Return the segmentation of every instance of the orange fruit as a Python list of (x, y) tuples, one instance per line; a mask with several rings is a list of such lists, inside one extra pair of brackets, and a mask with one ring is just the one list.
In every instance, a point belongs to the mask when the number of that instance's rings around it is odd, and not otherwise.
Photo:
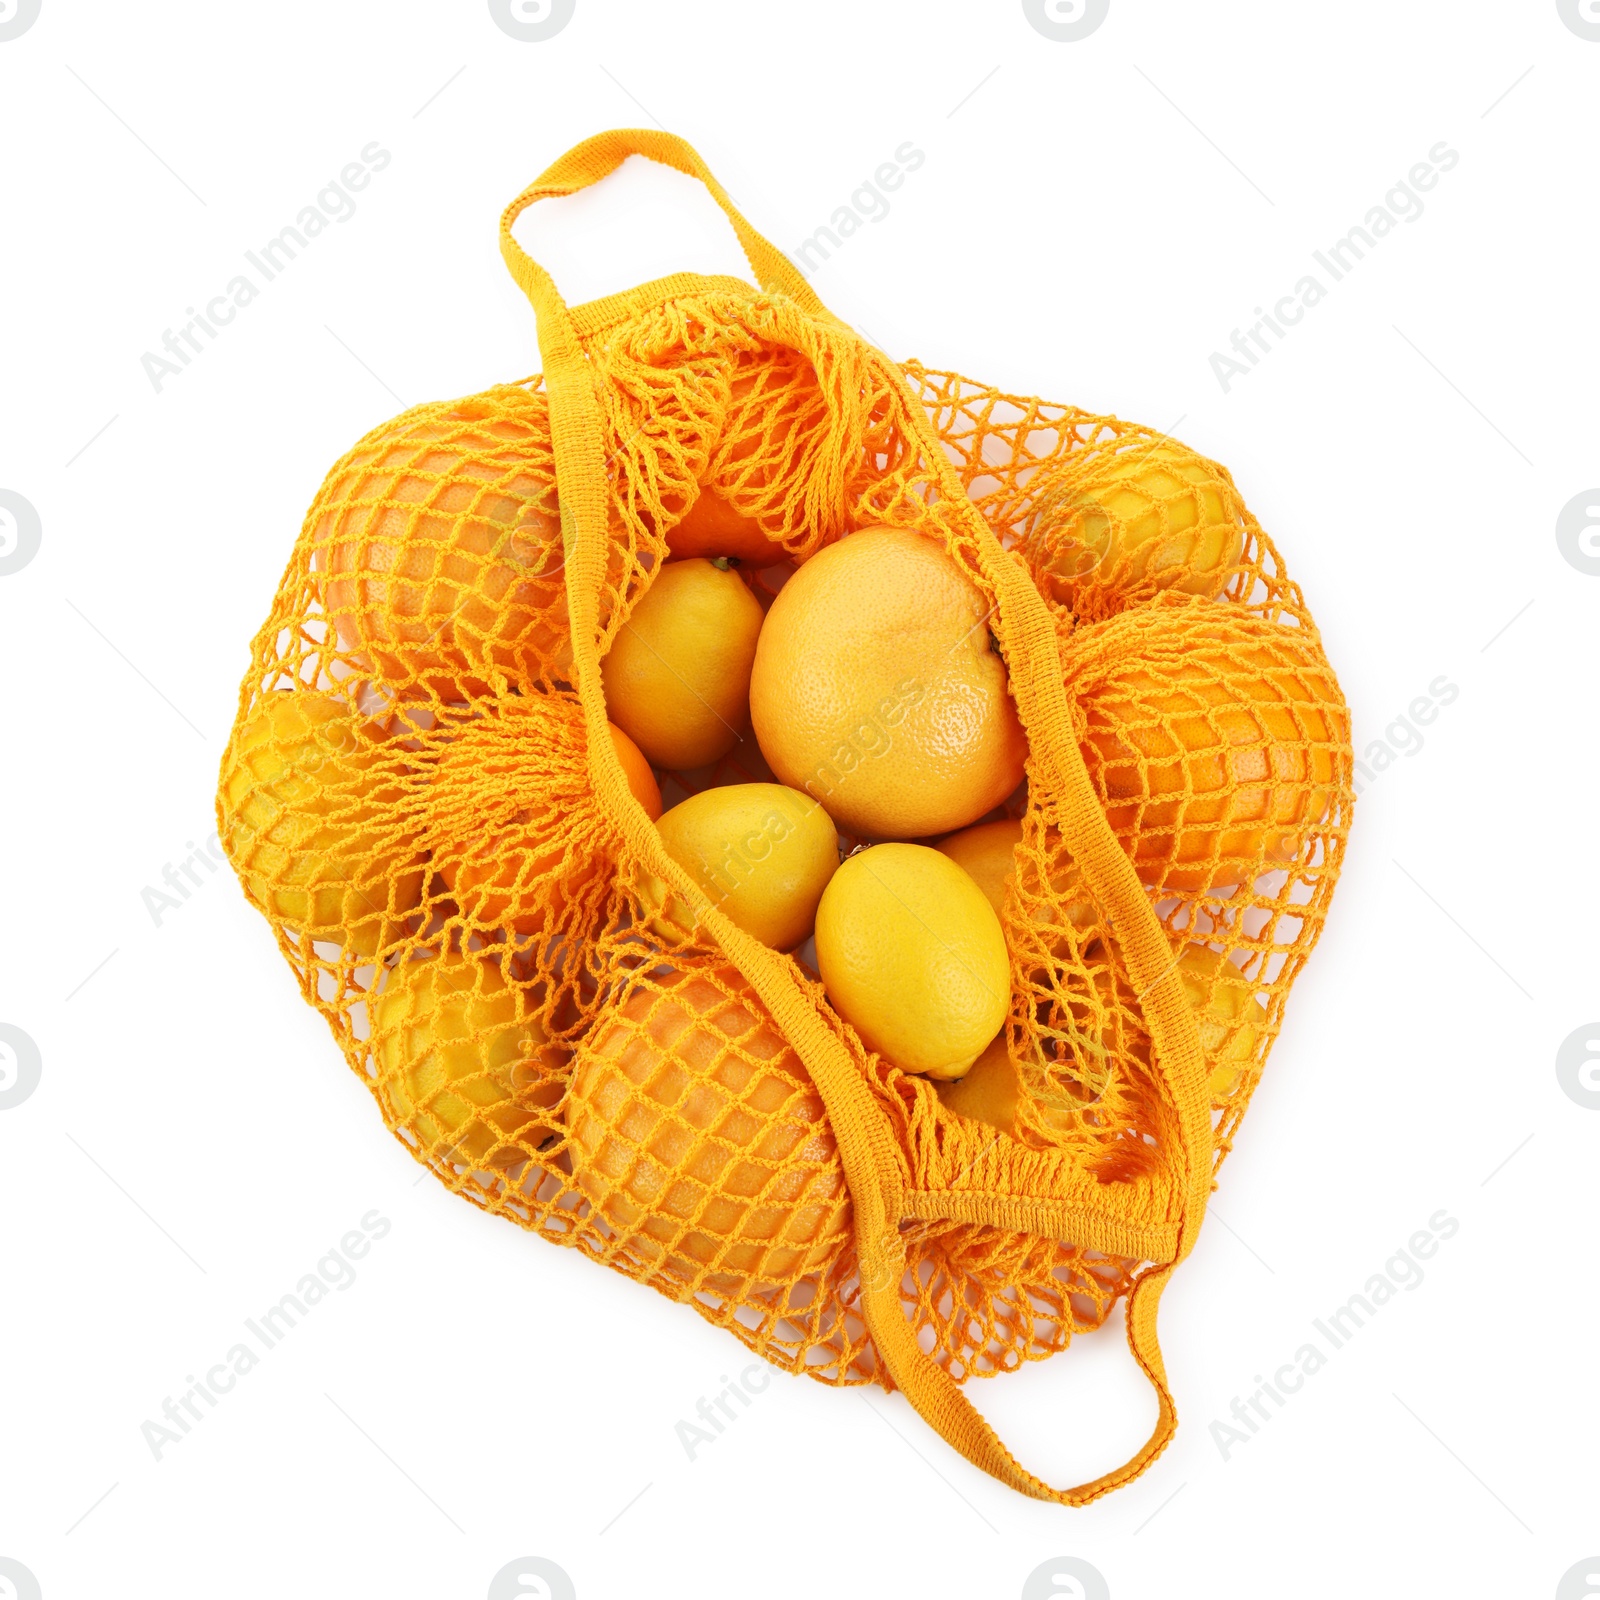
[[(1223, 952), (1190, 944), (1178, 959), (1177, 970), (1186, 999), (1196, 1012), (1201, 1044), (1208, 1073), (1208, 1089), (1213, 1102), (1228, 1099), (1257, 1064), (1257, 1049), (1268, 1015), (1249, 981)], [(1003, 1030), (962, 1077), (935, 1085), (944, 1108), (1012, 1135), (1016, 1130), (1020, 1087)], [(1054, 1091), (1038, 1106), (1045, 1125), (1066, 1128), (1074, 1114), (1083, 1110), (1083, 1096)], [(1102, 1080), (1110, 1053), (1116, 1049), (1115, 1032), (1108, 1027), (1101, 1030), (1102, 1056), (1091, 1068), (1091, 1080)], [(1109, 1002), (1113, 991), (1105, 968), (1097, 962), (1092, 972), (1103, 1000)], [(1132, 1045), (1133, 1060), (1140, 1069), (1148, 1066), (1148, 1044), (1142, 1039)], [(1088, 1008), (1080, 1001), (1072, 1010), (1080, 1027), (1088, 1022)], [(1118, 984), (1114, 993), (1125, 1008), (1129, 1001)]]
[(622, 626), (601, 663), (608, 714), (635, 742), (653, 764), (679, 771), (707, 765), (728, 752), (738, 741), (747, 719), (750, 673), (763, 620), (761, 605), (735, 572), (696, 557), (663, 565)]
[[(564, 732), (576, 744), (582, 742), (581, 715), (575, 706), (534, 695), (517, 704), (520, 716), (503, 709), (500, 717), (471, 721), (441, 752), (435, 776), (435, 819), (449, 819), (450, 838), (435, 845), (435, 869), (465, 918), (486, 930), (499, 928), (525, 936), (549, 931), (565, 906), (591, 886), (604, 865), (589, 842), (574, 839), (571, 794), (553, 793), (537, 803), (515, 803), (538, 789), (537, 749), (528, 750), (534, 763), (524, 771), (505, 756), (505, 743), (523, 737), (531, 747), (544, 737), (559, 737), (548, 714), (561, 706), (571, 724)], [(608, 728), (631, 792), (653, 821), (661, 814), (661, 796), (654, 774), (635, 745), (617, 727)], [(573, 789), (588, 789), (586, 766), (572, 775)]]
[(963, 827), (998, 805), (1021, 781), (1027, 746), (1008, 691), (1005, 664), (993, 648), (987, 625), (989, 609), (978, 589), (936, 541), (905, 529), (872, 528), (842, 538), (805, 562), (777, 594), (760, 637), (750, 684), (750, 712), (760, 748), (779, 779), (821, 801), (844, 831), (873, 838), (913, 838)]
[(965, 1074), (958, 1078), (937, 1083), (936, 1089), (940, 1102), (949, 1110), (1008, 1134), (1014, 1133), (1019, 1091), (1017, 1076), (1008, 1054), (1006, 1034), (1002, 1030), (986, 1048)]
[(1149, 1035), (1141, 1028), (1138, 998), (1108, 961), (1091, 959), (1080, 971), (1079, 981), (1060, 992), (1051, 1012), (1050, 1066), (1036, 1054), (1024, 1057), (1022, 1070), (1010, 1058), (1002, 1032), (959, 1081), (935, 1086), (943, 1107), (988, 1125), (1036, 1148), (1074, 1147), (1099, 1182), (1124, 1182), (1148, 1173), (1154, 1167), (1160, 1142), (1159, 1100), (1149, 1075)]
[(764, 357), (732, 380), (730, 404), (694, 497), (667, 535), (667, 547), (674, 558), (730, 556), (758, 567), (783, 562), (787, 552), (761, 526), (757, 516), (781, 506), (793, 463), (790, 443), (798, 407), (805, 398), (816, 402), (816, 383), (808, 368), (801, 371), (790, 361), (780, 364)]
[(608, 723), (608, 731), (629, 789), (653, 822), (661, 817), (663, 808), (659, 785), (649, 763), (633, 740), (613, 723)]
[(223, 762), (220, 784), (223, 842), (249, 896), (272, 918), (296, 932), (370, 955), (402, 933), (404, 920), (421, 902), (426, 857), (406, 819), (406, 769), (395, 750), (357, 731), (365, 720), (341, 700), (317, 691), (265, 693), (239, 728)]
[(1197, 601), (1135, 610), (1073, 633), (1061, 650), (1068, 688), (1086, 719), (1080, 747), (1113, 829), (1147, 884), (1189, 893), (1228, 888), (1300, 859), (1333, 806), (1350, 771), (1348, 711), (1319, 646), (1311, 635), (1226, 606)]
[(1049, 551), (1044, 563), (1044, 587), (1051, 596), (1084, 616), (1103, 616), (1165, 588), (1215, 599), (1222, 593), (1242, 554), (1246, 536), (1246, 511), (1226, 469), (1177, 442), (1137, 430), (1071, 459), (1041, 508), (1042, 541)]
[(380, 1086), (398, 1123), (415, 1135), (422, 1152), (471, 1167), (505, 1169), (518, 1165), (559, 1128), (559, 1118), (552, 1114), (564, 1091), (565, 1052), (552, 1044), (530, 1009), (526, 993), (507, 984), (497, 963), (450, 951), (386, 968), (371, 1003), (372, 1048)]
[(350, 451), (328, 477), (313, 509), (311, 573), (339, 642), (362, 670), (390, 684), (457, 702), (491, 692), (485, 675), (496, 668), (522, 684), (566, 676), (571, 662), (562, 544), (545, 398), (508, 387), (446, 405), (425, 406), (396, 417)]
[(798, 1057), (735, 968), (675, 971), (639, 982), (585, 1039), (576, 1054), (565, 1110), (574, 1178), (595, 1211), (616, 1233), (620, 1247), (685, 1281), (736, 1294), (751, 1282), (785, 1282), (826, 1268), (853, 1239), (850, 1196), (821, 1098)]
[[(1016, 873), (1016, 850), (1024, 834), (1021, 820), (1003, 819), (971, 826), (944, 839), (935, 847), (970, 875), (1002, 920), (1006, 886)], [(1076, 867), (1069, 861), (1055, 888), (1058, 902), (1047, 909), (1048, 920), (1083, 930), (1092, 929), (1097, 920), (1092, 902), (1082, 890)]]
[(708, 486), (703, 487), (682, 518), (668, 531), (667, 542), (672, 557), (731, 557), (758, 567), (776, 564), (786, 558), (783, 548), (769, 539), (754, 519), (739, 512), (722, 492)]
[(1003, 913), (1005, 885), (1015, 874), (1015, 850), (1024, 835), (1021, 820), (1002, 819), (975, 825), (947, 837), (936, 848), (965, 870), (974, 880), (999, 916)]

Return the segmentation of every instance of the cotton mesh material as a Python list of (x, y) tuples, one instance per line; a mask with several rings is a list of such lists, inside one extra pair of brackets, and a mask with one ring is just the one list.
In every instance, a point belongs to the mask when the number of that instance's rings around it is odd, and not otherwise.
[[(767, 1361), (832, 1383), (891, 1382), (864, 1322), (852, 1202), (826, 1109), (791, 1041), (711, 934), (654, 918), (650, 875), (590, 779), (583, 701), (574, 685), (560, 501), (544, 383), (537, 377), (409, 410), (372, 431), (335, 465), (311, 506), (246, 673), (217, 799), (222, 843), (300, 983), (397, 1136), (452, 1191), (554, 1243), (577, 1248), (726, 1328)], [(1309, 612), (1225, 470), (1151, 430), (884, 359), (836, 322), (709, 279), (704, 286), (637, 303), (584, 341), (603, 415), (610, 523), (595, 642), (602, 656), (665, 557), (667, 533), (705, 482), (773, 540), (772, 565), (742, 574), (765, 604), (795, 564), (855, 528), (888, 523), (937, 538), (995, 606), (988, 622), (1004, 654), (1013, 624), (941, 488), (946, 467), (1048, 605), (1083, 766), (1163, 928), (1199, 1026), (1212, 1094), (1213, 1164), (1225, 1158), (1280, 1026), (1287, 992), (1323, 926), (1353, 803), (1348, 714)], [(868, 1085), (910, 1194), (938, 1196), (941, 1215), (905, 1219), (901, 1302), (919, 1347), (957, 1382), (1047, 1356), (1098, 1325), (1157, 1257), (1086, 1249), (1029, 1226), (1034, 1203), (1081, 1205), (1157, 1231), (1182, 1213), (1178, 1123), (1117, 933), (1061, 839), (1062, 795), (1037, 752), (1009, 809), (1025, 830), (1002, 918), (1013, 967), (1007, 1042), (1021, 1088), (1013, 1132), (950, 1113), (932, 1087), (867, 1051), (803, 965), (794, 977)], [(711, 784), (771, 777), (750, 734), (710, 771), (661, 775), (668, 802)], [(935, 473), (907, 421), (917, 407), (931, 420), (947, 462)], [(1008, 1223), (959, 1219), (965, 1199), (1000, 1202)]]

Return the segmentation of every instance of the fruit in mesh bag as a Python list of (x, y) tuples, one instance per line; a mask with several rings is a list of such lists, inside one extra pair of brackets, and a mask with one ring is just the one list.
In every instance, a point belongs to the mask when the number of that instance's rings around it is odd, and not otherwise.
[(1004, 1031), (996, 1037), (962, 1077), (935, 1085), (944, 1108), (1040, 1147), (1077, 1146), (1085, 1151), (1090, 1169), (1103, 1182), (1136, 1177), (1151, 1166), (1156, 1150), (1142, 1138), (1149, 1126), (1149, 1040), (1140, 1023), (1139, 1002), (1125, 979), (1103, 955), (1090, 958), (1070, 982), (1057, 986), (1051, 1006), (1035, 1014), (1047, 1029), (1041, 1037), (1020, 1042), (1025, 1060), (1034, 1063), (1024, 1076), (1012, 1059)]
[(1227, 606), (1192, 600), (1140, 608), (1074, 631), (1061, 648), (1067, 692), (1078, 703), (1081, 751), (1112, 828), (1147, 884), (1183, 892), (1223, 891), (1290, 863), (1312, 864), (1319, 831), (1338, 801), (1350, 773), (1349, 717), (1334, 676), (1312, 634)]
[(600, 666), (608, 713), (655, 765), (678, 771), (706, 766), (733, 749), (747, 723), (750, 673), (764, 619), (760, 604), (734, 570), (697, 558), (670, 562), (661, 567), (616, 634)]
[(584, 1040), (575, 1057), (565, 1113), (574, 1179), (624, 1249), (684, 1280), (732, 1294), (748, 1283), (781, 1283), (824, 1269), (853, 1236), (850, 1202), (837, 1149), (818, 1092), (801, 1062), (735, 968), (719, 967), (656, 973), (641, 979)]
[(572, 659), (564, 583), (564, 563), (546, 404), (543, 397), (510, 387), (446, 405), (429, 405), (397, 417), (353, 449), (331, 472), (312, 511), (312, 578), (341, 645), (363, 670), (385, 683), (455, 703), (491, 693), (486, 674), (495, 669), (523, 685), (567, 676)]
[(1017, 1075), (1009, 1056), (1006, 1035), (1002, 1031), (985, 1049), (967, 1072), (959, 1078), (938, 1083), (936, 1087), (940, 1102), (949, 1110), (1008, 1134), (1014, 1133), (1019, 1092)]
[(1225, 952), (1191, 944), (1182, 954), (1176, 967), (1186, 997), (1197, 1014), (1200, 1040), (1208, 1071), (1208, 1088), (1212, 1101), (1223, 1101), (1233, 1094), (1256, 1067), (1259, 1042), (1266, 1030), (1267, 1012), (1254, 987)]
[[(1229, 1098), (1256, 1064), (1257, 1047), (1266, 1027), (1266, 1010), (1241, 972), (1224, 952), (1193, 945), (1184, 948), (1176, 967), (1186, 1000), (1196, 1010), (1200, 1041), (1208, 1073), (1208, 1093), (1214, 1102)], [(1015, 1135), (1021, 1086), (1002, 1031), (961, 1078), (937, 1084), (939, 1099), (948, 1110)], [(1040, 1116), (1046, 1126), (1062, 1127), (1092, 1095), (1057, 1090), (1037, 1097)], [(1097, 1031), (1104, 1065), (1117, 1048), (1116, 1032), (1103, 1020)], [(1103, 999), (1113, 992), (1108, 970), (1098, 962), (1091, 970)], [(1140, 1067), (1147, 1065), (1147, 1043), (1130, 1038), (1131, 1054)], [(1076, 1007), (1086, 1028), (1092, 1026), (1088, 1006)]]
[(1083, 617), (1103, 617), (1165, 588), (1212, 599), (1222, 594), (1244, 551), (1247, 525), (1244, 504), (1225, 469), (1175, 441), (1136, 430), (1070, 459), (1040, 507), (1037, 538), (1044, 551), (1041, 575), (1045, 592)]
[(792, 476), (792, 439), (797, 418), (821, 405), (814, 374), (789, 351), (780, 362), (766, 356), (732, 380), (730, 406), (694, 499), (667, 533), (667, 546), (674, 557), (732, 557), (759, 566), (784, 561), (786, 551), (763, 530), (757, 516), (778, 511)]
[[(836, 827), (821, 806), (808, 796), (774, 783), (720, 785), (694, 794), (661, 816), (657, 826), (668, 852), (736, 925), (773, 949), (792, 950), (806, 939), (813, 925), (818, 902), (839, 864)], [(652, 879), (644, 885), (657, 928), (673, 939), (686, 938), (697, 920), (693, 911)]]
[(386, 969), (370, 1005), (373, 1055), (378, 1069), (378, 1085), (397, 1122), (414, 1135), (423, 1153), (475, 1168), (507, 1169), (521, 1163), (559, 1128), (554, 1110), (563, 1093), (566, 1052), (551, 1044), (522, 990), (509, 986), (496, 962), (448, 950)]
[[(581, 706), (570, 696), (533, 694), (496, 701), (493, 713), (445, 726), (427, 797), (428, 830), (435, 870), (465, 919), (483, 932), (499, 929), (525, 936), (553, 932), (576, 903), (595, 903), (604, 892), (609, 868), (588, 773), (585, 726)], [(659, 788), (647, 762), (623, 732), (608, 724), (608, 732), (632, 794), (653, 819), (662, 809)]]
[(1006, 668), (987, 630), (990, 610), (981, 593), (936, 540), (904, 529), (872, 528), (844, 537), (807, 560), (777, 594), (761, 633), (750, 683), (750, 712), (759, 747), (781, 781), (816, 797), (845, 831), (868, 838), (912, 838), (965, 827), (998, 805), (1020, 782), (1028, 748), (1008, 689)]
[[(944, 839), (935, 847), (970, 874), (999, 917), (1003, 915), (1006, 884), (1016, 875), (1016, 850), (1022, 840), (1024, 829), (1021, 820), (1004, 819), (971, 826)], [(1094, 928), (1098, 920), (1092, 901), (1078, 886), (1076, 867), (1069, 862), (1058, 876), (1054, 903), (1045, 910), (1035, 910), (1034, 916), (1084, 931)]]
[(861, 851), (844, 861), (823, 894), (815, 919), (818, 967), (832, 1004), (870, 1048), (904, 1071), (939, 1078), (957, 1078), (971, 1066), (1005, 1020), (1010, 1004), (1010, 965), (1000, 921), (974, 880), (950, 859), (929, 847), (893, 842)]
[(301, 934), (370, 955), (402, 933), (405, 919), (421, 902), (425, 855), (413, 834), (406, 772), (393, 749), (360, 733), (361, 718), (341, 700), (314, 690), (265, 693), (240, 726), (224, 762), (219, 787), (223, 816), (223, 841), (249, 895), (270, 917)]

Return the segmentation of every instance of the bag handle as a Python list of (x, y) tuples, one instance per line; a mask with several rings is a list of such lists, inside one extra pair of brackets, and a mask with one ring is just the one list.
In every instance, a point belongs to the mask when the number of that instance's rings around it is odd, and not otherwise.
[(511, 224), (536, 199), (570, 194), (600, 180), (636, 153), (701, 179), (731, 221), (760, 284), (790, 301), (798, 318), (824, 319), (840, 340), (860, 341), (830, 315), (791, 262), (749, 226), (691, 147), (676, 136), (648, 130), (612, 130), (572, 148), (505, 209), (500, 230), (501, 253), (536, 311), (558, 482), (576, 682), (588, 730), (589, 763), (598, 798), (644, 866), (685, 897), (764, 1002), (809, 1069), (826, 1105), (854, 1203), (864, 1319), (889, 1375), (929, 1424), (981, 1470), (1036, 1498), (1077, 1506), (1136, 1478), (1166, 1446), (1177, 1424), (1155, 1328), (1160, 1295), (1199, 1232), (1211, 1183), (1211, 1127), (1197, 1023), (1181, 989), (1166, 937), (1130, 861), (1115, 839), (1087, 774), (1067, 706), (1052, 618), (1024, 569), (1007, 554), (965, 494), (920, 404), (911, 399), (906, 417), (945, 501), (972, 540), (1004, 612), (1013, 688), (1038, 761), (1062, 798), (1056, 822), (1096, 902), (1106, 909), (1144, 1004), (1162, 1082), (1178, 1112), (1184, 1181), (1176, 1252), (1135, 1281), (1125, 1317), (1130, 1350), (1158, 1394), (1158, 1421), (1148, 1441), (1128, 1462), (1088, 1484), (1055, 1489), (1020, 1465), (955, 1381), (918, 1345), (899, 1301), (907, 1254), (899, 1226), (908, 1213), (904, 1166), (887, 1120), (839, 1039), (821, 1022), (794, 966), (733, 925), (666, 852), (657, 830), (630, 796), (607, 727), (596, 637), (609, 540), (604, 407), (573, 316), (548, 274), (511, 238)]
[(513, 277), (532, 301), (535, 297), (534, 283), (541, 279), (553, 290), (549, 278), (512, 237), (512, 226), (526, 209), (540, 199), (569, 196), (602, 180), (632, 155), (641, 155), (701, 181), (733, 226), (759, 286), (785, 294), (811, 315), (826, 315), (825, 307), (792, 261), (749, 224), (694, 149), (680, 137), (656, 130), (618, 129), (595, 135), (568, 150), (507, 207), (501, 218), (500, 247)]

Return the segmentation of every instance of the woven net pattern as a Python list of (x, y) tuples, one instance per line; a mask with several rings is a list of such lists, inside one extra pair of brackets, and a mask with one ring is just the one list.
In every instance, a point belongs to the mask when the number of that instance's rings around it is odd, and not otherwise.
[[(389, 1127), (442, 1182), (475, 1204), (688, 1304), (773, 1363), (832, 1382), (888, 1381), (863, 1322), (850, 1193), (823, 1103), (788, 1038), (711, 935), (652, 921), (649, 876), (590, 782), (583, 704), (573, 680), (564, 539), (546, 393), (535, 378), (408, 410), (367, 434), (334, 466), (312, 504), (250, 658), (217, 796), (221, 837), (247, 893)], [(885, 359), (841, 326), (768, 294), (710, 287), (635, 306), (584, 340), (603, 411), (611, 513), (595, 643), (602, 656), (661, 567), (674, 521), (707, 484), (773, 541), (771, 565), (742, 574), (764, 604), (798, 562), (865, 525), (905, 526), (939, 540), (992, 603), (997, 599), (949, 488), (955, 481), (1050, 606), (1075, 733), (1097, 795), (1165, 930), (1207, 1054), (1217, 1163), (1225, 1157), (1278, 1032), (1289, 988), (1318, 936), (1338, 871), (1352, 806), (1348, 713), (1303, 600), (1224, 469), (1154, 431)], [(1048, 772), (1035, 762), (1009, 809), (1025, 830), (1002, 919), (1012, 959), (1008, 1048), (1020, 1085), (1015, 1129), (1005, 1133), (949, 1111), (930, 1085), (867, 1051), (806, 968), (797, 977), (872, 1089), (911, 1191), (1032, 1197), (1105, 1210), (1136, 1224), (1170, 1223), (1180, 1207), (1176, 1128), (1119, 939), (1066, 852)], [(1145, 1264), (1018, 1228), (934, 1219), (907, 1223), (902, 1304), (922, 1346), (956, 1379), (1014, 1368), (1099, 1325)], [(770, 776), (750, 736), (710, 772), (658, 774), (668, 795)], [(927, 460), (909, 420), (930, 417), (946, 459)], [(1003, 654), (1012, 622), (997, 605), (988, 621)]]

